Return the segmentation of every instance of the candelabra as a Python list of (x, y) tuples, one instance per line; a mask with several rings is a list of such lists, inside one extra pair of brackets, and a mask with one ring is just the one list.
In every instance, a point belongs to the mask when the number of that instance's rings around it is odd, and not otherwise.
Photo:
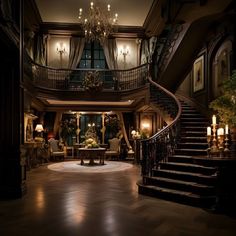
[(228, 144), (229, 138), (229, 132), (227, 123), (225, 126), (225, 131), (224, 128), (219, 128), (217, 129), (218, 126), (216, 122), (216, 117), (217, 116), (213, 115), (212, 120), (212, 129), (209, 125), (209, 127), (207, 127), (207, 139), (208, 147), (207, 152), (209, 157), (214, 155), (215, 156), (223, 157), (225, 156), (229, 156), (229, 142)]

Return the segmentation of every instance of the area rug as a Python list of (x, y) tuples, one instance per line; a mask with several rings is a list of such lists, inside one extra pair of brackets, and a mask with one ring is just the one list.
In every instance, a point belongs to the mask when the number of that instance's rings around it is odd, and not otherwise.
[(111, 161), (105, 161), (105, 164), (103, 165), (96, 164), (91, 166), (86, 163), (85, 164), (85, 165), (80, 166), (80, 161), (66, 161), (68, 162), (64, 162), (56, 163), (48, 165), (48, 169), (55, 171), (62, 172), (69, 172), (88, 173), (101, 173), (118, 171), (122, 171), (130, 168), (134, 166), (133, 165), (128, 163), (123, 162)]

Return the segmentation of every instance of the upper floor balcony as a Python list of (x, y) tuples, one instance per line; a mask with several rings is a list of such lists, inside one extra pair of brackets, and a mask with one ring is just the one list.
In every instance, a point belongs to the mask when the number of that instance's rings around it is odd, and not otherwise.
[(135, 106), (146, 103), (146, 102), (149, 97), (149, 83), (148, 85), (149, 68), (149, 64), (144, 64), (138, 67), (126, 70), (90, 69), (58, 69), (40, 65), (30, 60), (26, 60), (24, 67), (24, 87), (33, 93), (35, 96), (46, 104), (64, 104), (69, 103), (74, 104), (82, 101), (91, 102), (112, 102), (127, 102), (127, 105), (131, 105)]

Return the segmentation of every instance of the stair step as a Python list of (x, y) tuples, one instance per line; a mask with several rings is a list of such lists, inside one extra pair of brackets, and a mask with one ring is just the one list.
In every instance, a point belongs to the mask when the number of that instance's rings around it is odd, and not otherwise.
[(206, 117), (202, 115), (201, 114), (196, 112), (196, 114), (190, 113), (186, 113), (182, 112), (181, 117), (186, 118), (202, 118), (206, 119)]
[(184, 128), (184, 130), (195, 131), (199, 131), (199, 130), (203, 132), (204, 130), (206, 133), (206, 127), (196, 126), (185, 126), (180, 128), (183, 130)]
[(185, 137), (181, 137), (181, 141), (186, 140), (188, 140), (189, 142), (192, 141), (196, 141), (194, 140), (201, 141), (205, 141), (206, 140), (206, 136), (199, 137), (193, 136), (187, 136)]
[(180, 149), (175, 149), (175, 154), (186, 154), (184, 155), (189, 154), (190, 156), (201, 155), (205, 155), (203, 156), (207, 155), (206, 149), (194, 149), (182, 148)]
[(192, 156), (186, 155), (173, 155), (168, 157), (168, 162), (173, 162), (177, 163), (175, 162), (182, 163), (193, 163), (193, 159)]
[(180, 149), (185, 148), (183, 149), (188, 148), (186, 149), (191, 148), (200, 149), (198, 148), (203, 149), (207, 149), (208, 147), (208, 143), (206, 142), (199, 143), (193, 142), (180, 142), (182, 143), (178, 143), (177, 147)]
[(207, 133), (206, 130), (202, 131), (195, 131), (189, 130), (191, 131), (185, 131), (181, 133), (188, 134), (197, 134), (195, 135), (202, 134), (206, 134)]
[(194, 142), (182, 142), (184, 143), (180, 143), (178, 144), (189, 145), (207, 145), (208, 143), (207, 142), (203, 143), (205, 142), (198, 143)]
[(139, 189), (138, 187), (139, 191), (140, 194), (144, 194), (149, 196), (153, 196), (164, 199), (172, 201), (190, 205), (202, 207), (210, 207), (215, 204), (216, 198), (215, 200), (215, 196), (213, 196), (203, 197), (197, 194), (194, 194), (190, 192), (185, 191), (181, 191), (160, 187), (159, 187), (151, 185), (145, 185), (141, 183), (138, 183)]
[(182, 130), (181, 132), (181, 136), (182, 138), (186, 136), (189, 137), (197, 137), (195, 138), (200, 137), (205, 137), (205, 141), (206, 139), (206, 132), (204, 131), (190, 131)]
[(159, 169), (157, 170), (153, 170), (153, 175), (156, 177), (163, 177), (173, 179), (182, 180), (192, 182), (200, 183), (210, 185), (214, 185), (214, 184), (216, 180), (216, 176), (212, 175), (205, 175), (198, 173), (193, 173), (181, 171), (171, 170), (165, 170)]
[(181, 180), (178, 180), (161, 177), (144, 177), (145, 179), (145, 184), (150, 185), (158, 186), (159, 187), (163, 187), (171, 189), (180, 191), (184, 191), (191, 192), (195, 194), (199, 194), (202, 196), (211, 195), (215, 194), (215, 188), (216, 187), (203, 184), (199, 184), (199, 183)]
[[(212, 167), (205, 166), (192, 163), (179, 162), (177, 161), (176, 163), (174, 159), (171, 160), (173, 161), (169, 161), (164, 163), (160, 163), (160, 169), (173, 170), (188, 172), (199, 173), (206, 175), (211, 175), (216, 173), (216, 168)], [(179, 159), (177, 158), (175, 157), (175, 159)]]
[(198, 122), (200, 121), (201, 122), (207, 122), (209, 121), (205, 118), (199, 117), (181, 117), (181, 124), (183, 120), (183, 122)]
[(181, 125), (184, 126), (190, 126), (188, 125), (197, 126), (195, 125), (199, 126), (203, 126), (207, 127), (209, 124), (209, 122), (201, 121), (185, 121), (181, 122)]

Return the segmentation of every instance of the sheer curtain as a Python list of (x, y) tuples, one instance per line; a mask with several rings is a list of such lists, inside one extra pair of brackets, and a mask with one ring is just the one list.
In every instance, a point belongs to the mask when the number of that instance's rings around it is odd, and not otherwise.
[(70, 42), (70, 47), (69, 60), (68, 65), (69, 69), (75, 69), (79, 63), (82, 56), (83, 51), (85, 43), (85, 39), (83, 38), (75, 37), (71, 37)]
[(107, 64), (108, 64), (108, 68), (111, 69), (116, 69), (118, 68), (117, 63), (117, 49), (116, 40), (114, 39), (106, 39), (102, 46), (103, 46), (103, 48)]

